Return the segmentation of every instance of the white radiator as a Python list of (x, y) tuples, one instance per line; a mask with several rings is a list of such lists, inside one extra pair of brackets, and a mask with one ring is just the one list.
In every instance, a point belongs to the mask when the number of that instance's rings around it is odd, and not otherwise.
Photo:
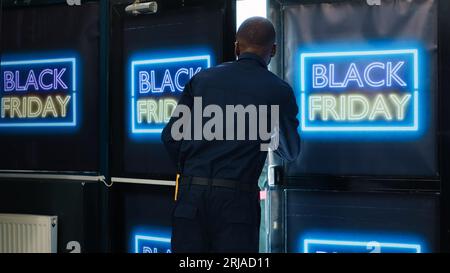
[(57, 249), (57, 216), (45, 216), (16, 214), (0, 214), (0, 253), (56, 253)]

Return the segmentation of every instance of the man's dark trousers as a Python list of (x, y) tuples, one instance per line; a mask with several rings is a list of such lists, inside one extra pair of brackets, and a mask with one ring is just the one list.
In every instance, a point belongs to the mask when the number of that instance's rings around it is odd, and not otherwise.
[(244, 191), (236, 189), (180, 183), (178, 198), (173, 214), (172, 249), (174, 253), (217, 252), (238, 252), (257, 253), (259, 248), (260, 207), (258, 191)]

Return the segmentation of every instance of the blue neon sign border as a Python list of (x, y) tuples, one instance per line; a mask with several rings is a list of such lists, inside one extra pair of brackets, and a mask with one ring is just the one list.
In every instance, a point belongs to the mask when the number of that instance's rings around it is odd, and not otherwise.
[(140, 253), (139, 250), (139, 245), (140, 241), (146, 241), (164, 243), (168, 243), (170, 247), (171, 239), (169, 238), (160, 236), (142, 235), (136, 234), (134, 237), (134, 253)]
[[(415, 132), (419, 131), (419, 123), (420, 125), (419, 114), (421, 109), (419, 105), (419, 92), (420, 88), (419, 81), (419, 49), (415, 48), (410, 48), (406, 49), (394, 49), (384, 50), (380, 49), (347, 51), (333, 51), (311, 52), (300, 52), (300, 112), (300, 127), (302, 132), (365, 132), (369, 131), (382, 132)], [(412, 54), (414, 59), (414, 90), (413, 94), (414, 100), (414, 124), (411, 126), (319, 126), (306, 127), (305, 105), (305, 59), (308, 58), (333, 57), (343, 57), (347, 56), (351, 57), (368, 56), (400, 55), (401, 54)]]
[(72, 98), (73, 96), (72, 106), (73, 116), (72, 121), (68, 122), (40, 122), (32, 123), (28, 122), (18, 123), (0, 123), (0, 128), (21, 128), (44, 127), (77, 127), (77, 57), (63, 57), (59, 58), (55, 57), (56, 58), (44, 58), (16, 60), (5, 60), (0, 62), (0, 66), (25, 65), (43, 64), (56, 63), (66, 63), (68, 62), (72, 64)]
[[(309, 245), (318, 245), (339, 246), (361, 246), (365, 247), (371, 243), (371, 241), (354, 241), (334, 240), (312, 239), (305, 239), (303, 242), (303, 253), (309, 253)], [(422, 253), (422, 246), (419, 244), (392, 243), (384, 242), (377, 242), (380, 247), (402, 249), (411, 249), (417, 251), (414, 253)]]
[(135, 71), (135, 66), (140, 65), (157, 64), (170, 63), (174, 63), (190, 61), (207, 61), (207, 68), (211, 67), (211, 54), (198, 54), (200, 55), (195, 55), (180, 57), (173, 57), (149, 59), (142, 58), (138, 60), (132, 60), (130, 66), (130, 89), (131, 117), (131, 133), (135, 135), (152, 134), (160, 134), (163, 129), (140, 129), (136, 128), (135, 111), (135, 96), (134, 92), (135, 88), (135, 81), (134, 77)]
[(171, 251), (171, 238), (172, 230), (169, 226), (153, 225), (148, 226), (146, 225), (139, 225), (132, 228), (128, 238), (129, 242), (128, 247), (128, 252), (133, 253), (141, 253), (139, 248), (142, 244), (142, 243), (146, 241), (151, 242), (168, 244), (168, 247)]
[[(365, 230), (361, 231), (357, 230), (354, 231), (338, 229), (325, 230), (321, 229), (307, 230), (303, 231), (299, 234), (296, 249), (299, 253), (313, 253), (308, 250), (313, 247), (313, 245), (353, 247), (367, 247), (371, 243), (377, 243), (381, 248), (381, 253), (390, 253), (390, 251), (383, 252), (383, 247), (400, 250), (412, 250), (416, 253), (427, 253), (430, 251), (428, 243), (424, 239), (423, 237), (413, 232), (405, 230), (405, 232), (382, 230)], [(402, 251), (396, 251), (397, 253)]]

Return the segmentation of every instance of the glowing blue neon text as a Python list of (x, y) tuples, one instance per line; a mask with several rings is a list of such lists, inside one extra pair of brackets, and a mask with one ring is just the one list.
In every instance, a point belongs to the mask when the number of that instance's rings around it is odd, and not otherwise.
[[(379, 62), (374, 62), (370, 63), (363, 69), (359, 70), (357, 64), (353, 62), (349, 64), (345, 77), (342, 82), (336, 82), (335, 77), (335, 64), (331, 63), (327, 65), (321, 64), (312, 64), (312, 82), (313, 88), (348, 88), (353, 81), (359, 88), (370, 87), (392, 87), (395, 82), (402, 87), (406, 87), (407, 83), (397, 74), (406, 62), (400, 61), (394, 64), (390, 62), (383, 63)], [(378, 72), (374, 68), (381, 70), (378, 74), (383, 73), (383, 78), (377, 80), (373, 80), (374, 72)], [(385, 73), (381, 72), (385, 70)]]
[(1, 62), (1, 70), (0, 79), (3, 87), (0, 93), (1, 108), (0, 123), (0, 128), (25, 127), (29, 128), (38, 127), (75, 127), (77, 124), (77, 89), (76, 78), (77, 61), (75, 57), (61, 58), (37, 59), (27, 59), (19, 60), (10, 58), (6, 56)]
[(197, 55), (193, 56), (155, 59), (146, 59), (132, 60), (130, 74), (130, 102), (131, 130), (132, 134), (160, 134), (164, 126), (169, 120), (177, 104), (178, 98), (184, 89), (185, 84), (196, 74), (202, 70), (211, 66), (211, 59), (210, 55)]
[(316, 134), (332, 132), (340, 133), (351, 132), (418, 132), (420, 128), (420, 122), (421, 100), (423, 90), (419, 86), (419, 49), (398, 49), (392, 50), (318, 52), (300, 53), (300, 89), (298, 95), (300, 109), (301, 131), (307, 134), (312, 133)]

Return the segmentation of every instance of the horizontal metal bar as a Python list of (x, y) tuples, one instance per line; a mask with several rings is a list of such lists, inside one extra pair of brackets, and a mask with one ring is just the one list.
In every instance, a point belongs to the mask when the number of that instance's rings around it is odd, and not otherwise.
[(171, 186), (175, 186), (175, 181), (162, 180), (144, 179), (126, 178), (116, 177), (112, 177), (111, 179), (112, 183), (121, 183), (140, 184), (154, 185)]
[(2, 170), (0, 173), (0, 178), (24, 179), (38, 179), (61, 180), (84, 181), (104, 182), (103, 183), (105, 182), (105, 176), (98, 176), (80, 175), (58, 174), (27, 173), (15, 172), (17, 173), (12, 172), (4, 173)]

